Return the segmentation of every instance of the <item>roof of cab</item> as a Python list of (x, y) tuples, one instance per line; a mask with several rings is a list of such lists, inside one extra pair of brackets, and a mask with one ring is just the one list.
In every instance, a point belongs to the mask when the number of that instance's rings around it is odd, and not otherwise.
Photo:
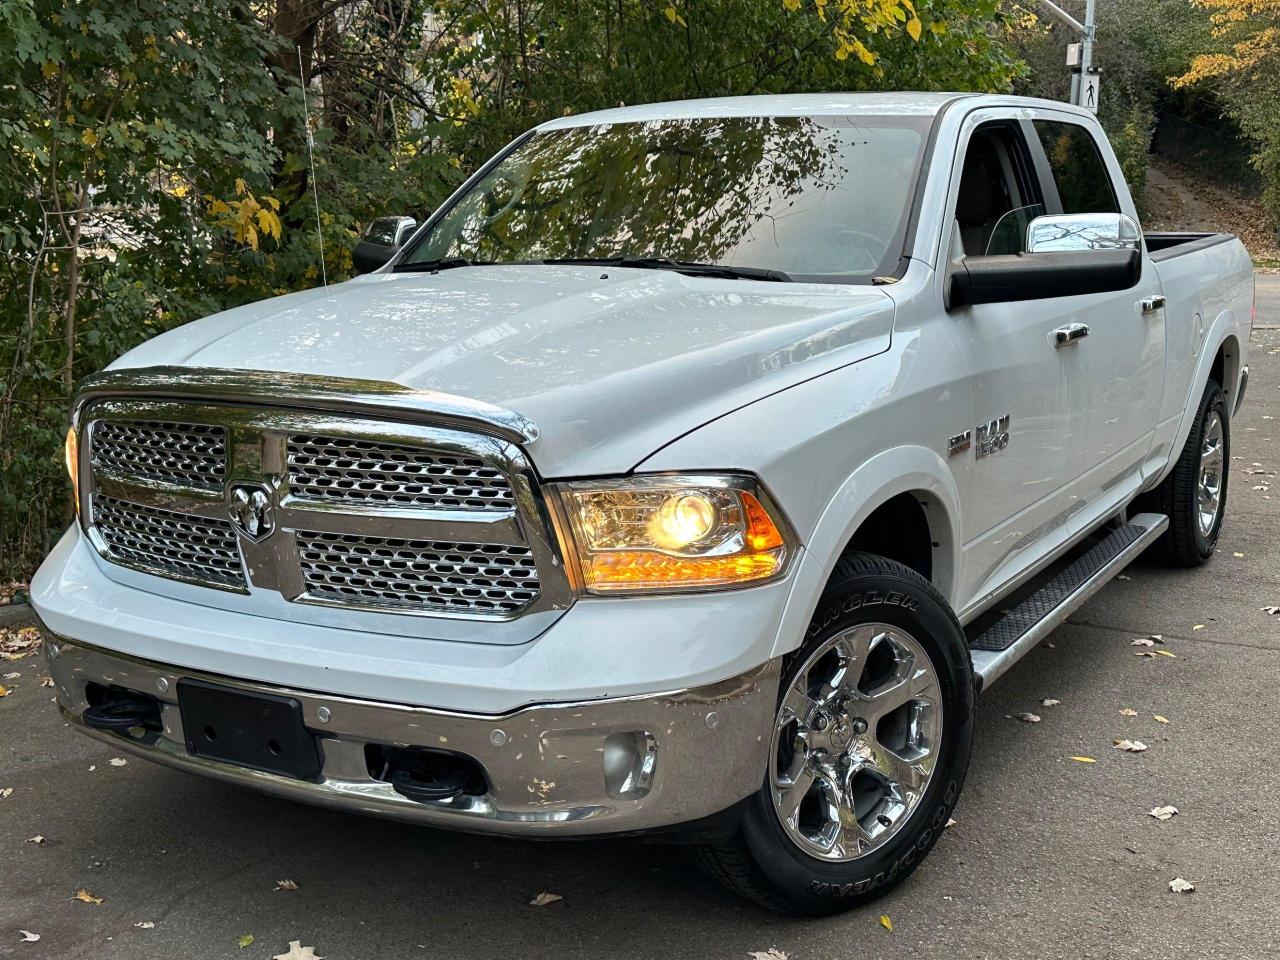
[(849, 115), (932, 116), (953, 100), (976, 95), (958, 93), (894, 92), (890, 93), (833, 93), (749, 96), (699, 99), (621, 107), (553, 119), (541, 125), (539, 129), (556, 129), (601, 124), (639, 122), (657, 120), (750, 116), (845, 116)]

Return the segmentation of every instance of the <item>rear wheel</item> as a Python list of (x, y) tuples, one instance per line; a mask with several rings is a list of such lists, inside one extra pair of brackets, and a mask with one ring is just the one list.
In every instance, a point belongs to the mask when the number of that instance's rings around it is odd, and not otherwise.
[(1142, 508), (1166, 514), (1169, 518), (1169, 527), (1150, 549), (1157, 558), (1174, 566), (1191, 567), (1205, 563), (1215, 551), (1222, 527), (1226, 503), (1230, 442), (1230, 427), (1225, 395), (1219, 384), (1209, 380), (1198, 407), (1196, 421), (1173, 470), (1157, 488), (1141, 499)]
[(912, 570), (877, 556), (856, 555), (841, 561), (802, 647), (788, 658), (778, 704), (765, 783), (748, 804), (740, 830), (728, 840), (699, 848), (699, 858), (709, 872), (742, 894), (773, 909), (796, 914), (823, 914), (848, 909), (881, 895), (905, 878), (936, 842), (959, 795), (968, 762), (972, 735), (973, 683), (967, 644), (954, 616), (930, 584)]

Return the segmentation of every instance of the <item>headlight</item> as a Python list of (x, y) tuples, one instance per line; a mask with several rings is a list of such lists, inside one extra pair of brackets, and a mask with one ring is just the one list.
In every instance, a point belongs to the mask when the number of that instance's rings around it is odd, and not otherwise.
[(73, 426), (68, 429), (64, 443), (64, 462), (72, 484), (75, 509), (79, 512), (80, 502), (78, 484), (78, 442), (75, 427)]
[(568, 517), (585, 588), (591, 593), (654, 592), (704, 589), (765, 581), (780, 575), (788, 558), (789, 542), (783, 522), (753, 478), (735, 476), (649, 476), (617, 480), (572, 482), (559, 487), (560, 500)]

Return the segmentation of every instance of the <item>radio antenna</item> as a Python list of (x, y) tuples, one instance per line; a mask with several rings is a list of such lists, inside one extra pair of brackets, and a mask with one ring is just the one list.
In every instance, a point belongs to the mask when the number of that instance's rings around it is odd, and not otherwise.
[(327, 289), (327, 272), (325, 262), (324, 244), (321, 226), (321, 217), (318, 196), (316, 172), (314, 157), (314, 140), (310, 122), (302, 57), (300, 45), (296, 46), (298, 58), (300, 83), (304, 116), (304, 127), (309, 158), (311, 182), (315, 207), (316, 226), (321, 262), (322, 283)]

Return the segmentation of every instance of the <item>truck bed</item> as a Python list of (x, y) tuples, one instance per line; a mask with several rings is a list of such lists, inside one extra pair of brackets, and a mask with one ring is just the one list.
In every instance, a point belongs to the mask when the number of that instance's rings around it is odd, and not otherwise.
[(1144, 232), (1144, 239), (1152, 260), (1159, 261), (1170, 259), (1184, 254), (1234, 240), (1236, 235), (1225, 233), (1197, 232), (1161, 232)]

